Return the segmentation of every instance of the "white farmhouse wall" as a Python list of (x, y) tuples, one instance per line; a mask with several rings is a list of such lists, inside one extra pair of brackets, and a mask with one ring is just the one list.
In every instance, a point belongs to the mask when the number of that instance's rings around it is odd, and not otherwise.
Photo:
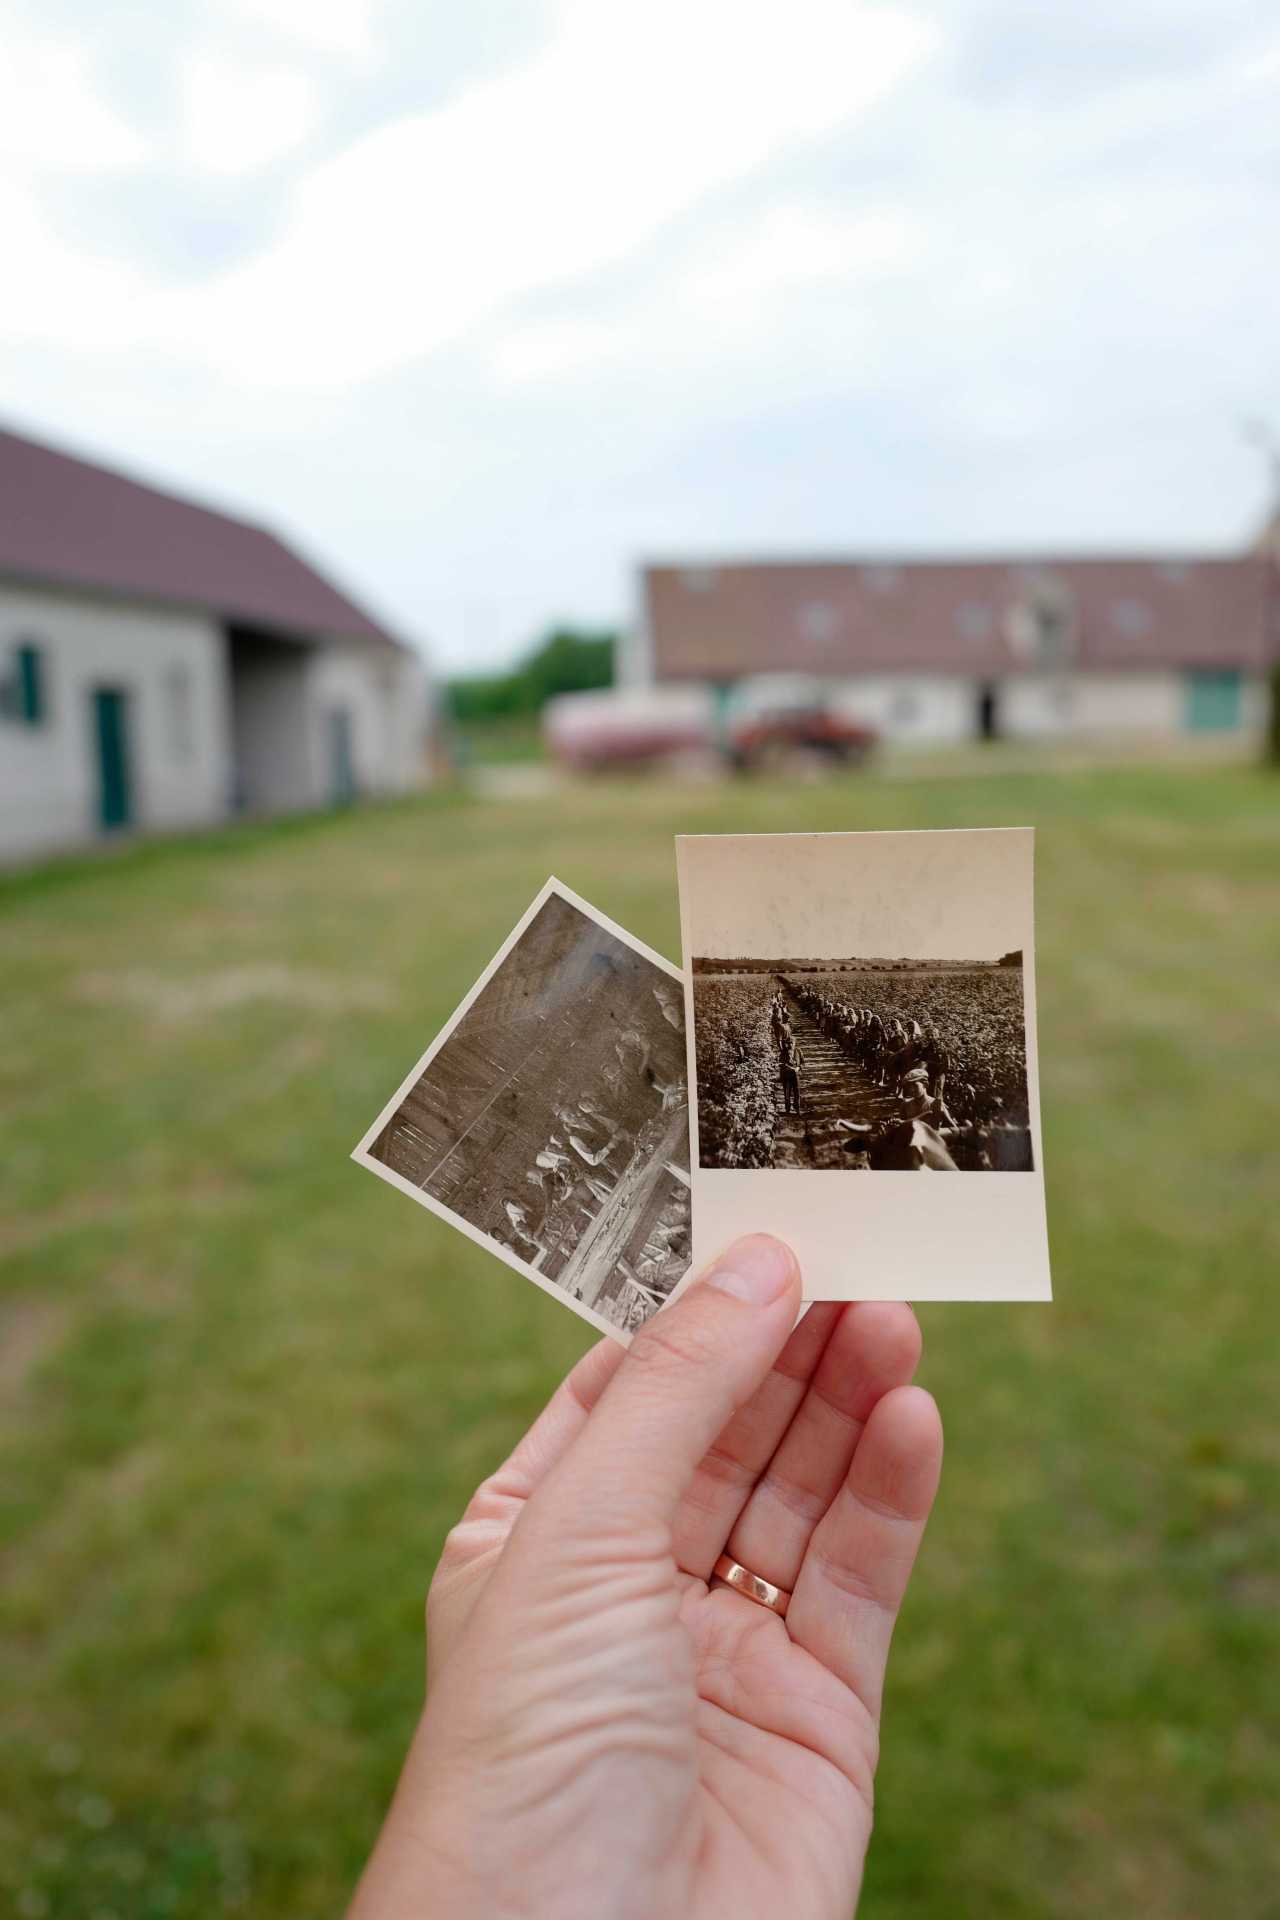
[[(1033, 739), (1069, 735), (1131, 734), (1158, 737), (1183, 733), (1187, 721), (1185, 676), (1175, 670), (1060, 675), (1014, 674), (990, 684), (996, 698), (996, 726), (1001, 737)], [(923, 742), (971, 739), (976, 735), (982, 680), (901, 674), (844, 680), (833, 693), (840, 710), (867, 720), (887, 738)], [(1243, 687), (1242, 726), (1256, 731), (1262, 726), (1266, 708), (1265, 688), (1260, 680), (1250, 680)]]
[[(886, 739), (929, 744), (969, 740), (978, 736), (980, 700), (985, 686), (994, 693), (996, 730), (1001, 737), (1028, 739), (1055, 737), (1125, 735), (1158, 739), (1184, 734), (1188, 729), (1188, 676), (1179, 670), (1151, 669), (1137, 671), (1060, 674), (1022, 673), (987, 682), (978, 677), (903, 672), (848, 677), (825, 684), (833, 707), (845, 716), (871, 725)], [(1241, 682), (1240, 732), (1260, 736), (1268, 720), (1270, 693), (1265, 678), (1245, 675)], [(753, 676), (738, 684), (761, 687), (780, 676)]]
[(331, 797), (329, 715), (334, 708), (344, 708), (351, 717), (353, 768), (357, 790), (369, 794), (399, 794), (421, 784), (425, 776), (426, 729), (428, 718), (428, 685), (425, 665), (419, 656), (388, 649), (332, 646), (313, 656), (309, 679), (312, 754), (318, 786), (313, 799), (320, 805)]
[[(98, 600), (52, 590), (0, 585), (0, 659), (6, 663), (15, 644), (30, 641), (41, 650), (45, 718), (34, 727), (0, 717), (0, 857), (22, 857), (86, 843), (98, 834), (99, 793), (92, 693), (97, 686), (122, 688), (128, 695), (128, 738), (134, 822), (141, 829), (173, 828), (216, 821), (227, 811), (231, 774), (222, 633), (214, 621), (203, 615)], [(175, 711), (175, 676), (182, 676), (182, 713)]]
[(976, 683), (965, 677), (905, 673), (855, 677), (839, 681), (832, 689), (833, 706), (850, 718), (868, 723), (886, 738), (932, 743), (968, 739), (975, 733), (978, 690)]
[(1242, 687), (1242, 725), (1247, 731), (1261, 738), (1269, 725), (1272, 694), (1270, 684), (1263, 675), (1245, 677)]
[[(1178, 670), (1155, 669), (1124, 673), (1080, 673), (1058, 680), (1030, 676), (1005, 682), (1000, 696), (1005, 730), (1014, 736), (1066, 731), (1084, 736), (1130, 735), (1159, 738), (1187, 732), (1188, 677)], [(1242, 681), (1240, 727), (1244, 732), (1261, 732), (1266, 712), (1265, 686), (1261, 678), (1247, 677)]]
[(997, 688), (1000, 733), (1009, 738), (1035, 738), (1073, 734), (1105, 734), (1165, 735), (1180, 729), (1183, 696), (1179, 675), (1166, 672), (1141, 672), (1132, 674), (1096, 675), (1028, 675), (1005, 678)]
[(1076, 729), (1076, 688), (1067, 676), (1024, 675), (1008, 677), (992, 684), (996, 702), (996, 725), (1000, 736), (1012, 738), (1039, 738), (1064, 735)]

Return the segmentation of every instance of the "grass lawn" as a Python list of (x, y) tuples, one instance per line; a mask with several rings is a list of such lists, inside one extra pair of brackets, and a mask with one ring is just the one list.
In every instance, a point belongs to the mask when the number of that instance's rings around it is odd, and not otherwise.
[(484, 721), (451, 724), (451, 743), (455, 755), (462, 768), (516, 765), (540, 762), (544, 757), (541, 723), (537, 715), (521, 715)]
[(881, 1920), (1144, 1915), (1144, 1920), (1274, 1920), (1280, 1904), (1280, 1454), (1275, 1383), (1280, 1313), (1280, 783), (1246, 769), (1111, 769), (1095, 773), (686, 788), (616, 784), (503, 801), (456, 796), (76, 864), (0, 884), (0, 1427), (4, 1577), (0, 1605), (0, 1911), (91, 1920), (188, 1920), (239, 1909), (261, 1920), (337, 1913), (372, 1837), (419, 1701), (423, 1591), (447, 1525), (591, 1337), (574, 1316), (346, 1160), (351, 1146), (551, 870), (667, 954), (679, 951), (672, 831), (1037, 824), (1040, 1027), (1056, 1306), (926, 1308), (925, 1372), (949, 1427), (942, 1496), (897, 1638), (865, 1913)]

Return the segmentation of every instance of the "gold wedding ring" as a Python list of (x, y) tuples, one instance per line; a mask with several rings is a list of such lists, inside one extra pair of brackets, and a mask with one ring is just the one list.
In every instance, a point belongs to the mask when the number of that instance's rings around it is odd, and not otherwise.
[(713, 1578), (719, 1580), (752, 1601), (775, 1612), (780, 1617), (785, 1618), (792, 1594), (770, 1583), (726, 1555), (721, 1555), (713, 1570)]

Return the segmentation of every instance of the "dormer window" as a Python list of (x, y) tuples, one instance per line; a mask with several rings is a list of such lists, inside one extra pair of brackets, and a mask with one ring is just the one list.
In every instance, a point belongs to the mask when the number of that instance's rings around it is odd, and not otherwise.
[(1112, 602), (1109, 609), (1110, 622), (1116, 630), (1129, 636), (1143, 635), (1151, 630), (1152, 618), (1150, 610), (1144, 602), (1132, 597), (1121, 597)]
[(896, 589), (900, 582), (901, 575), (899, 567), (887, 564), (868, 564), (861, 569), (861, 576), (863, 583), (869, 590), (880, 593), (887, 593)]
[(1033, 611), (1035, 630), (1034, 648), (1036, 665), (1052, 668), (1060, 665), (1067, 653), (1069, 636), (1069, 618), (1066, 608), (1057, 603), (1041, 601), (1035, 604)]
[(835, 608), (825, 601), (815, 600), (804, 603), (799, 612), (799, 623), (801, 632), (805, 638), (819, 645), (825, 645), (834, 638), (838, 625), (838, 618)]
[(1010, 608), (1007, 621), (1007, 635), (1011, 650), (1031, 667), (1046, 671), (1058, 670), (1068, 663), (1074, 650), (1075, 628), (1074, 605), (1069, 592), (1063, 584), (1047, 575), (1037, 575), (1029, 579), (1022, 594)]

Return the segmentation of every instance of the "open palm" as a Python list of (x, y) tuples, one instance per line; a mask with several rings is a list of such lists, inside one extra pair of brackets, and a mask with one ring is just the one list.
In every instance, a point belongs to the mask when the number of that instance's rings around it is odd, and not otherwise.
[[(920, 1355), (919, 1328), (908, 1307), (884, 1303), (812, 1307), (788, 1337), (798, 1289), (794, 1276), (764, 1310), (700, 1286), (643, 1332), (627, 1359), (608, 1341), (586, 1355), (505, 1465), (479, 1491), (449, 1539), (429, 1597), (429, 1704), (385, 1834), (352, 1913), (369, 1919), (431, 1911), (610, 1916), (796, 1916), (845, 1920), (855, 1901), (871, 1825), (881, 1692), (891, 1631), (937, 1483), (942, 1436), (932, 1399), (908, 1385)], [(793, 1595), (786, 1620), (708, 1579), (722, 1551)]]

